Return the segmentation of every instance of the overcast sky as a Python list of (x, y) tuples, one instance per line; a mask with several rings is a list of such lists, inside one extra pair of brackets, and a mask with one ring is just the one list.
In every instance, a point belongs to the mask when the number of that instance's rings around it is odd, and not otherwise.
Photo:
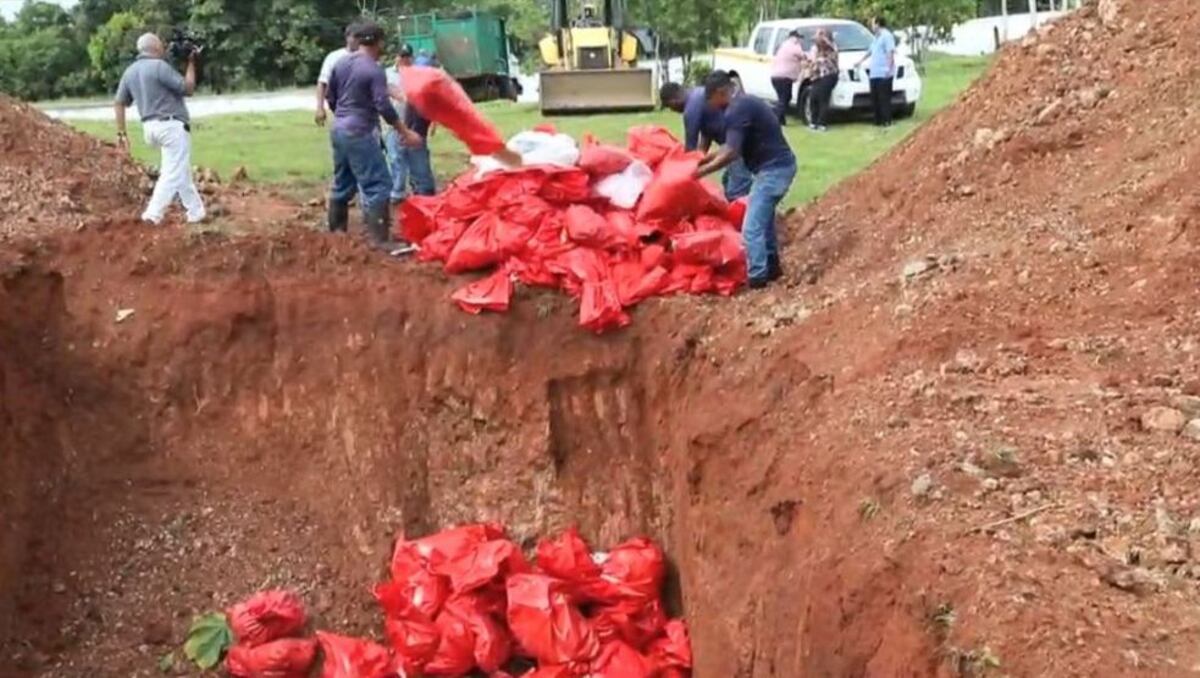
[[(19, 10), (26, 0), (0, 0), (0, 14), (7, 19), (11, 19)], [(77, 0), (45, 0), (68, 8), (76, 4)]]

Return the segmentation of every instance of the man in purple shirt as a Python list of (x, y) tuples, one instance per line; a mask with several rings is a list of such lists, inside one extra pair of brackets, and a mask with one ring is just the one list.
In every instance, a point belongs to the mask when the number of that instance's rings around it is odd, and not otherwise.
[(391, 103), (384, 71), (378, 62), (384, 40), (383, 30), (373, 23), (358, 25), (356, 36), (360, 46), (357, 51), (341, 59), (333, 69), (326, 95), (330, 108), (335, 113), (331, 134), (334, 163), (334, 178), (329, 201), (328, 218), (330, 231), (347, 231), (350, 198), (361, 188), (365, 205), (367, 233), (373, 245), (381, 249), (393, 249), (392, 220), (389, 204), (391, 179), (380, 143), (379, 117), (395, 130), (405, 145), (421, 144), (421, 138), (406, 126)]

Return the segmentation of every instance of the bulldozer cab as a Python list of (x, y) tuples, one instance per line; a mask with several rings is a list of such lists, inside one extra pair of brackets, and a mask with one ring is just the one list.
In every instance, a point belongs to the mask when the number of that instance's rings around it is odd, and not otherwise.
[(656, 104), (653, 70), (637, 67), (641, 44), (634, 34), (626, 29), (624, 0), (605, 0), (600, 8), (592, 2), (572, 3), (567, 0), (552, 0), (551, 31), (538, 45), (546, 67), (541, 74), (541, 100), (543, 112), (585, 112), (607, 110), (649, 110)]

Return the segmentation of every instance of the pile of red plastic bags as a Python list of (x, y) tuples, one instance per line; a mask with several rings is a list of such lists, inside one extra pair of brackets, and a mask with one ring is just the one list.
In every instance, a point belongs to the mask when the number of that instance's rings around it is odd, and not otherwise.
[(391, 562), (391, 580), (375, 586), (374, 594), (383, 611), (387, 644), (317, 631), (317, 641), (294, 638), (307, 622), (299, 601), (290, 592), (263, 592), (231, 608), (228, 614), (237, 643), (227, 657), (227, 671), (240, 678), (287, 678), (308, 675), (318, 642), (324, 654), (322, 678), (457, 677), (482, 674), (494, 678), (512, 678), (514, 667), (530, 667), (520, 678), (686, 678), (693, 662), (686, 626), (681, 620), (667, 620), (660, 598), (665, 572), (663, 553), (644, 537), (630, 540), (605, 553), (593, 553), (574, 529), (538, 544), (535, 564), (531, 565), (498, 524), (480, 524), (455, 528), (417, 540), (398, 539)]
[[(579, 324), (598, 333), (630, 323), (626, 309), (647, 298), (682, 293), (731, 295), (747, 278), (740, 228), (745, 202), (729, 205), (716, 185), (693, 178), (701, 155), (684, 152), (681, 144), (663, 127), (646, 126), (630, 129), (627, 148), (601, 144), (586, 138), (575, 165), (543, 164), (479, 174), (475, 169), (464, 174), (436, 196), (412, 196), (401, 205), (399, 219), (404, 238), (419, 246), (419, 260), (441, 262), (448, 274), (491, 270), (491, 274), (456, 291), (451, 298), (469, 313), (508, 310), (516, 283), (561, 289), (580, 302)], [(635, 202), (606, 196), (601, 189), (605, 181), (623, 173), (634, 162), (647, 169), (645, 185), (633, 184)]]

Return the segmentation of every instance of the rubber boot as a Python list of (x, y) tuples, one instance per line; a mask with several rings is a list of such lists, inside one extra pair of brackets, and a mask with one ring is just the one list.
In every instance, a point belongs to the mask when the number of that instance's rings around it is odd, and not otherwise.
[(781, 279), (784, 275), (784, 273), (779, 256), (770, 256), (768, 263), (768, 281), (775, 281)]
[(371, 246), (376, 249), (391, 250), (395, 245), (392, 236), (392, 224), (391, 211), (388, 204), (385, 200), (383, 203), (368, 209), (366, 219), (366, 231)]
[(348, 222), (349, 204), (345, 202), (339, 202), (331, 200), (328, 202), (327, 215), (328, 228), (330, 232), (346, 232), (348, 229)]

